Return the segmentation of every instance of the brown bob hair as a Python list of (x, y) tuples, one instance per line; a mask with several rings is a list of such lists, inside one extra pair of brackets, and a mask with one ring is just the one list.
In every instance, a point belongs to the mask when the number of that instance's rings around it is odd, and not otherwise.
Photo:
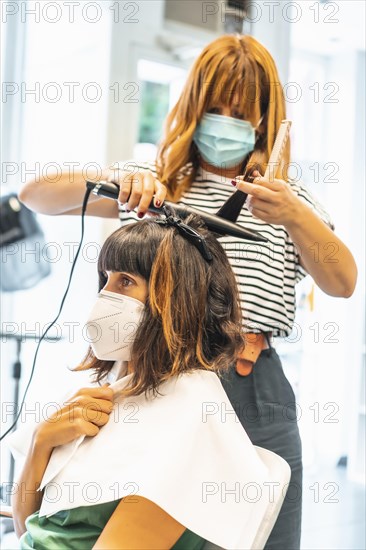
[[(176, 375), (196, 369), (205, 369), (213, 371), (225, 371), (235, 360), (244, 343), (241, 331), (241, 312), (235, 277), (224, 250), (218, 241), (204, 226), (200, 218), (191, 215), (185, 221), (191, 228), (198, 230), (205, 239), (213, 258), (211, 262), (205, 260), (198, 249), (182, 236), (175, 227), (159, 225), (152, 219), (143, 220), (117, 230), (108, 237), (103, 246), (98, 259), (99, 291), (107, 284), (106, 271), (126, 272), (144, 277), (148, 284), (148, 294), (141, 322), (136, 332), (132, 350), (132, 362), (133, 372), (129, 385), (124, 391), (125, 396), (138, 395), (149, 390), (156, 394), (161, 383)], [(88, 352), (78, 370), (90, 368), (95, 371), (95, 380), (100, 382), (107, 374), (115, 362), (96, 359), (90, 346)]]
[[(197, 126), (204, 114), (219, 103), (230, 106), (237, 97), (239, 101), (239, 107), (244, 119), (251, 116), (257, 123), (261, 121), (256, 133), (257, 138), (254, 151), (244, 159), (240, 174), (249, 175), (255, 167), (264, 174), (280, 123), (286, 116), (286, 109), (283, 91), (275, 63), (267, 49), (251, 35), (222, 35), (206, 46), (194, 63), (178, 101), (166, 119), (163, 138), (160, 143), (156, 161), (158, 179), (168, 187), (168, 198), (177, 201), (193, 182), (199, 165), (199, 156), (197, 147), (192, 140)], [(288, 167), (290, 160), (290, 142), (288, 139), (277, 174), (280, 178), (288, 181)]]

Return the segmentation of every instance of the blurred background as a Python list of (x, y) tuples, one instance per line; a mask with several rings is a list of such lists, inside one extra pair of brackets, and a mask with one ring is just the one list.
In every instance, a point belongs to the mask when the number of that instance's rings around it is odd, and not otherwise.
[[(277, 64), (287, 103), (287, 116), (292, 122), (292, 176), (304, 182), (324, 205), (334, 221), (337, 233), (353, 252), (359, 267), (359, 285), (349, 300), (330, 298), (317, 289), (309, 276), (298, 285), (296, 322), (292, 335), (276, 345), (296, 394), (304, 457), (304, 507), (302, 549), (365, 549), (365, 292), (364, 243), (365, 227), (365, 4), (364, 0), (290, 2), (231, 0), (220, 1), (182, 0), (43, 2), (25, 1), (2, 1), (2, 196), (17, 192), (27, 180), (46, 174), (56, 186), (59, 171), (102, 168), (116, 161), (153, 160), (165, 116), (177, 100), (189, 70), (203, 46), (222, 34), (236, 32), (253, 35), (267, 47)], [(33, 262), (44, 265), (44, 276), (30, 288), (7, 290), (4, 284), (1, 299), (1, 411), (3, 432), (10, 426), (14, 410), (14, 395), (18, 383), (21, 397), (30, 376), (37, 340), (58, 311), (81, 234), (80, 217), (36, 216), (45, 236), (40, 248), (22, 241), (10, 250), (2, 246), (2, 277), (12, 277), (12, 261), (16, 253), (24, 269)], [(102, 241), (118, 224), (118, 220), (87, 219), (84, 242), (64, 310), (48, 339), (41, 345), (34, 376), (20, 423), (43, 419), (49, 406), (71, 387), (79, 388), (86, 380), (85, 373), (71, 373), (87, 349), (83, 326), (97, 291), (96, 260)], [(3, 444), (1, 456), (2, 501), (6, 502), (13, 473), (8, 450)], [(6, 547), (11, 548), (11, 534), (6, 533)]]

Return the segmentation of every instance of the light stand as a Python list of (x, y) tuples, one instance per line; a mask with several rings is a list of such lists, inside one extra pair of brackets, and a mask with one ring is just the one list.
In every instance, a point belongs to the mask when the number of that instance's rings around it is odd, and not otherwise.
[[(9, 339), (16, 341), (16, 359), (13, 365), (12, 376), (14, 383), (14, 409), (12, 422), (15, 422), (18, 413), (19, 399), (19, 391), (22, 367), (21, 360), (21, 345), (27, 340), (36, 340), (40, 338), (36, 335), (18, 334), (0, 333), (0, 338), (8, 340)], [(12, 484), (14, 479), (14, 472), (15, 462), (11, 453), (10, 460), (9, 476), (7, 484)], [(59, 341), (63, 337), (57, 337), (47, 336), (46, 341)], [(10, 498), (9, 491), (5, 491), (6, 495), (5, 500), (6, 500), (5, 504), (10, 505)], [(0, 498), (2, 502), (4, 502), (3, 497), (3, 485), (0, 486)], [(15, 424), (13, 430), (17, 427)]]

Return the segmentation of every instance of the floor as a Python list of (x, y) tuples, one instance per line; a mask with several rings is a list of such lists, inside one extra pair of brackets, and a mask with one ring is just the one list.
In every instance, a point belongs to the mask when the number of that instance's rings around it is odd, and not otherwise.
[(366, 550), (365, 504), (366, 494), (364, 485), (349, 482), (346, 477), (346, 468), (338, 467), (332, 470), (310, 473), (305, 471), (303, 490), (303, 521), (301, 545), (301, 550)]
[[(346, 468), (338, 467), (333, 470), (308, 472), (304, 472), (303, 499), (303, 524), (301, 550), (366, 550), (365, 504), (366, 495), (364, 486), (349, 482), (346, 477)], [(6, 533), (0, 543), (1, 550), (14, 550), (19, 548), (17, 539), (13, 533)]]

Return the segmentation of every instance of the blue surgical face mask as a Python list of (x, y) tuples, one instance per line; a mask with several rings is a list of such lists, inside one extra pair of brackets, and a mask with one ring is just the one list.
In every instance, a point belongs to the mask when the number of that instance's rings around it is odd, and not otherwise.
[(241, 163), (248, 154), (254, 150), (255, 142), (255, 129), (250, 122), (218, 114), (205, 113), (202, 118), (196, 129), (193, 139), (198, 148), (200, 154), (205, 161), (212, 165), (230, 168)]

